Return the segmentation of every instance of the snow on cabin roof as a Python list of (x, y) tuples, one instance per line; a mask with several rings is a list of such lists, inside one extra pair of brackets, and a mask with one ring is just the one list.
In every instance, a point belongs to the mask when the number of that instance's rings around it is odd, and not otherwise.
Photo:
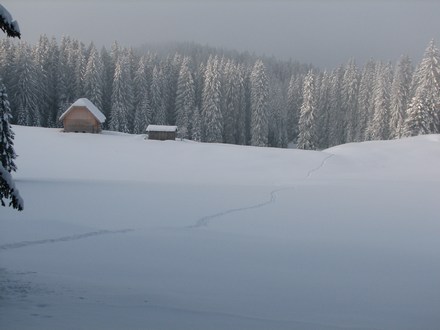
[(156, 125), (148, 125), (147, 129), (145, 130), (148, 132), (154, 131), (157, 132), (176, 132), (177, 130), (177, 126)]
[(75, 102), (60, 116), (59, 120), (62, 121), (64, 117), (68, 114), (73, 107), (86, 107), (92, 114), (100, 123), (104, 123), (106, 119), (105, 115), (89, 100), (86, 98), (80, 98)]

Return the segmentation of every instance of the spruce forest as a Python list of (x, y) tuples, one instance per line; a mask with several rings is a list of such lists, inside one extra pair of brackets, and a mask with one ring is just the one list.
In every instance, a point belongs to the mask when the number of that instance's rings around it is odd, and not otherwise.
[(60, 41), (43, 35), (35, 45), (4, 38), (0, 42), (0, 74), (6, 87), (11, 107), (13, 124), (48, 127), (60, 127), (59, 116), (78, 98), (87, 97), (108, 117), (104, 129), (142, 135), (149, 124), (178, 125), (180, 138), (198, 141), (286, 148), (291, 141), (303, 149), (321, 149), (349, 142), (391, 139), (422, 134), (440, 133), (440, 54), (433, 40), (428, 46), (420, 63), (415, 63), (407, 56), (402, 56), (396, 63), (371, 60), (359, 67), (355, 59), (349, 59), (346, 64), (329, 71), (292, 61), (286, 61), (192, 44), (178, 44), (159, 47), (124, 48), (116, 42), (110, 48), (97, 49), (93, 43), (87, 45), (69, 37), (63, 37)]

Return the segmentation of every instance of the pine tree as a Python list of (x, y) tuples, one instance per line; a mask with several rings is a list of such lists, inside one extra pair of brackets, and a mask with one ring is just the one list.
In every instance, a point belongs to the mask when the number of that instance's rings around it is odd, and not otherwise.
[(59, 92), (59, 103), (56, 116), (58, 127), (62, 126), (60, 121), (58, 120), (61, 116), (75, 100), (74, 97), (74, 69), (70, 54), (71, 45), (71, 41), (69, 37), (63, 37), (61, 40), (61, 44), (59, 48), (59, 65), (60, 67), (59, 84), (58, 88)]
[(282, 87), (280, 82), (273, 81), (270, 85), (268, 108), (269, 118), (269, 133), (268, 144), (273, 147), (287, 147), (287, 128), (286, 124), (287, 120), (286, 103), (286, 99), (283, 93)]
[(196, 106), (193, 112), (192, 132), (192, 140), (199, 142), (201, 141), (202, 133), (202, 128), (200, 111), (198, 107)]
[(98, 109), (102, 110), (103, 92), (104, 87), (103, 80), (103, 65), (99, 54), (96, 48), (92, 42), (89, 48), (89, 56), (87, 62), (83, 80), (84, 88), (84, 93), (85, 97), (89, 99)]
[(298, 133), (298, 125), (300, 109), (302, 104), (303, 77), (300, 73), (298, 73), (292, 75), (290, 81), (288, 89), (287, 102), (287, 115), (288, 137), (289, 141), (293, 141), (297, 139)]
[(324, 71), (321, 78), (318, 101), (317, 102), (317, 126), (320, 128), (318, 133), (319, 143), (319, 147), (323, 149), (329, 147), (330, 137), (330, 92), (331, 86), (330, 82), (331, 76), (327, 71)]
[(343, 69), (344, 68), (340, 67), (332, 71), (330, 79), (329, 102), (329, 120), (331, 124), (330, 128), (329, 137), (329, 145), (332, 146), (341, 144), (345, 142), (344, 129), (343, 122), (344, 124), (344, 114), (342, 110), (342, 103), (341, 90), (343, 75)]
[(224, 86), (223, 90), (224, 94), (223, 101), (224, 99), (223, 110), (225, 143), (239, 143), (244, 144), (244, 128), (238, 123), (244, 124), (244, 109), (242, 105), (243, 79), (241, 69), (234, 61), (230, 60), (225, 65), (224, 80)]
[(256, 146), (267, 146), (268, 144), (269, 125), (268, 114), (268, 82), (265, 70), (265, 66), (261, 60), (257, 60), (253, 68), (251, 75), (251, 145)]
[(71, 43), (68, 52), (68, 59), (69, 65), (73, 71), (73, 98), (75, 100), (84, 96), (84, 87), (83, 80), (85, 69), (86, 64), (85, 57), (85, 48), (84, 44), (75, 39)]
[(157, 125), (166, 125), (166, 106), (165, 101), (163, 95), (163, 72), (159, 70), (159, 69), (156, 65), (153, 70), (153, 74), (151, 86), (151, 105), (153, 112), (153, 123)]
[(373, 96), (376, 73), (376, 64), (374, 60), (370, 59), (365, 65), (362, 72), (360, 81), (358, 102), (359, 120), (355, 141), (363, 141), (369, 139), (367, 130), (370, 122), (374, 114), (374, 107)]
[(357, 105), (358, 107), (359, 80), (357, 67), (355, 63), (354, 59), (350, 59), (345, 69), (345, 70), (342, 82), (342, 102), (343, 110), (345, 114), (345, 125), (346, 135), (345, 142), (351, 142), (356, 141), (356, 133), (358, 130), (359, 119), (358, 110)]
[(194, 81), (191, 74), (189, 67), (189, 63), (190, 59), (188, 57), (184, 57), (179, 74), (177, 89), (176, 102), (175, 110), (176, 108), (176, 123), (178, 127), (178, 134), (179, 138), (186, 139), (190, 138), (191, 128), (190, 118), (195, 107), (195, 96)]
[(221, 86), (219, 66), (219, 62), (217, 57), (210, 57), (206, 67), (204, 79), (203, 99), (202, 118), (202, 141), (209, 142), (223, 142), (223, 119), (221, 111)]
[(378, 69), (375, 86), (373, 97), (374, 103), (374, 114), (369, 127), (369, 135), (372, 140), (384, 140), (389, 139), (390, 101), (390, 87), (392, 83), (392, 75), (391, 64), (383, 64), (378, 67)]
[[(14, 134), (10, 125), (11, 115), (10, 107), (5, 87), (0, 78), (0, 161), (0, 203), (2, 206), (6, 206), (5, 199), (9, 201), (9, 205), (20, 211), (23, 210), (23, 201), (16, 187), (11, 175), (11, 172), (17, 170), (14, 160), (16, 156), (13, 145)], [(0, 22), (0, 28), (9, 35), (7, 36), (20, 38), (20, 34), (17, 21), (5, 22), (2, 18)]]
[(13, 95), (14, 105), (17, 109), (17, 122), (19, 125), (34, 126), (41, 126), (41, 120), (39, 104), (40, 91), (38, 67), (34, 60), (30, 47), (24, 43), (21, 43), (17, 48), (17, 59), (15, 64), (16, 80), (13, 86)]
[(416, 72), (415, 77), (417, 84), (414, 96), (407, 112), (407, 118), (405, 122), (405, 136), (424, 134), (440, 133), (440, 112), (439, 108), (440, 100), (440, 53), (432, 40), (426, 50), (423, 58)]
[(133, 109), (133, 96), (129, 64), (127, 56), (122, 55), (118, 57), (116, 65), (113, 83), (112, 104), (111, 110), (110, 127), (111, 130), (123, 132), (127, 133), (131, 132), (129, 119)]
[(0, 158), (1, 164), (6, 171), (10, 173), (11, 172), (16, 171), (17, 168), (14, 162), (16, 155), (13, 146), (14, 133), (13, 132), (10, 123), (12, 117), (9, 103), (5, 87), (1, 81), (0, 82), (0, 144)]
[(410, 96), (412, 77), (413, 74), (411, 61), (408, 56), (402, 56), (397, 65), (391, 90), (391, 95), (390, 106), (391, 110), (390, 133), (390, 138), (399, 138), (403, 136), (404, 132), (404, 124), (406, 116), (406, 111), (408, 108), (410, 100)]
[(51, 82), (50, 83), (49, 77), (52, 63), (50, 61), (50, 44), (49, 40), (46, 35), (41, 35), (38, 42), (34, 48), (32, 52), (36, 67), (36, 73), (37, 75), (36, 80), (38, 81), (39, 89), (38, 98), (37, 103), (41, 113), (41, 120), (40, 125), (46, 127), (50, 126), (51, 106), (49, 96), (52, 91), (49, 91)]
[(316, 126), (317, 123), (315, 111), (316, 111), (316, 104), (315, 75), (311, 69), (304, 80), (303, 99), (303, 103), (301, 107), (300, 117), (299, 122), (299, 133), (297, 147), (300, 149), (313, 150), (317, 149), (318, 143), (317, 127)]
[(147, 127), (152, 121), (152, 111), (150, 102), (149, 89), (148, 79), (146, 69), (147, 71), (147, 61), (144, 55), (139, 62), (137, 71), (136, 71), (134, 80), (135, 82), (135, 92), (134, 96), (135, 104), (135, 114), (133, 128), (133, 132), (136, 134), (141, 134), (145, 133)]

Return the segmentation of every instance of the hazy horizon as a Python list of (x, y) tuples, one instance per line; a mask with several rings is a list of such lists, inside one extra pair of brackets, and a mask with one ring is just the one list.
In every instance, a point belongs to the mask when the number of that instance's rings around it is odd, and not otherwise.
[(440, 12), (440, 2), (428, 1), (359, 1), (353, 2), (341, 0), (313, 1), (269, 1), (263, 0), (249, 1), (196, 1), (178, 1), (174, 0), (156, 1), (110, 1), (96, 0), (84, 1), (60, 0), (30, 1), (26, 0), (2, 1), (2, 3), (19, 23), (23, 40), (34, 43), (41, 34), (58, 37), (68, 35), (87, 43), (92, 41), (99, 46), (108, 46), (115, 40), (126, 46), (175, 42), (193, 42), (231, 50), (246, 51), (259, 55), (274, 56), (281, 59), (291, 59), (325, 68), (331, 68), (346, 62), (352, 56), (361, 64), (370, 58), (395, 61), (403, 54), (407, 54), (417, 63), (431, 39), (440, 40), (440, 22), (436, 13)]

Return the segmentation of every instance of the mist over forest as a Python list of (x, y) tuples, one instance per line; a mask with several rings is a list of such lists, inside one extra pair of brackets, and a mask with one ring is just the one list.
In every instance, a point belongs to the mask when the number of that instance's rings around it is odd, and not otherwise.
[(214, 48), (193, 43), (172, 43), (166, 47), (150, 46), (127, 48), (115, 41), (110, 48), (97, 48), (93, 42), (88, 44), (67, 36), (59, 40), (42, 35), (37, 43), (18, 42), (5, 38), (0, 41), (0, 74), (6, 87), (11, 105), (13, 124), (48, 127), (60, 127), (59, 116), (78, 98), (87, 97), (106, 115), (105, 129), (127, 133), (144, 134), (148, 124), (175, 125), (179, 126), (179, 137), (198, 141), (287, 148), (290, 142), (303, 149), (320, 149), (348, 142), (391, 139), (407, 136), (440, 132), (439, 114), (436, 107), (440, 93), (440, 56), (433, 40), (427, 47), (421, 63), (415, 63), (407, 56), (403, 56), (395, 63), (371, 59), (360, 67), (355, 58), (349, 58), (345, 64), (330, 70), (322, 70), (315, 66), (242, 52)]

